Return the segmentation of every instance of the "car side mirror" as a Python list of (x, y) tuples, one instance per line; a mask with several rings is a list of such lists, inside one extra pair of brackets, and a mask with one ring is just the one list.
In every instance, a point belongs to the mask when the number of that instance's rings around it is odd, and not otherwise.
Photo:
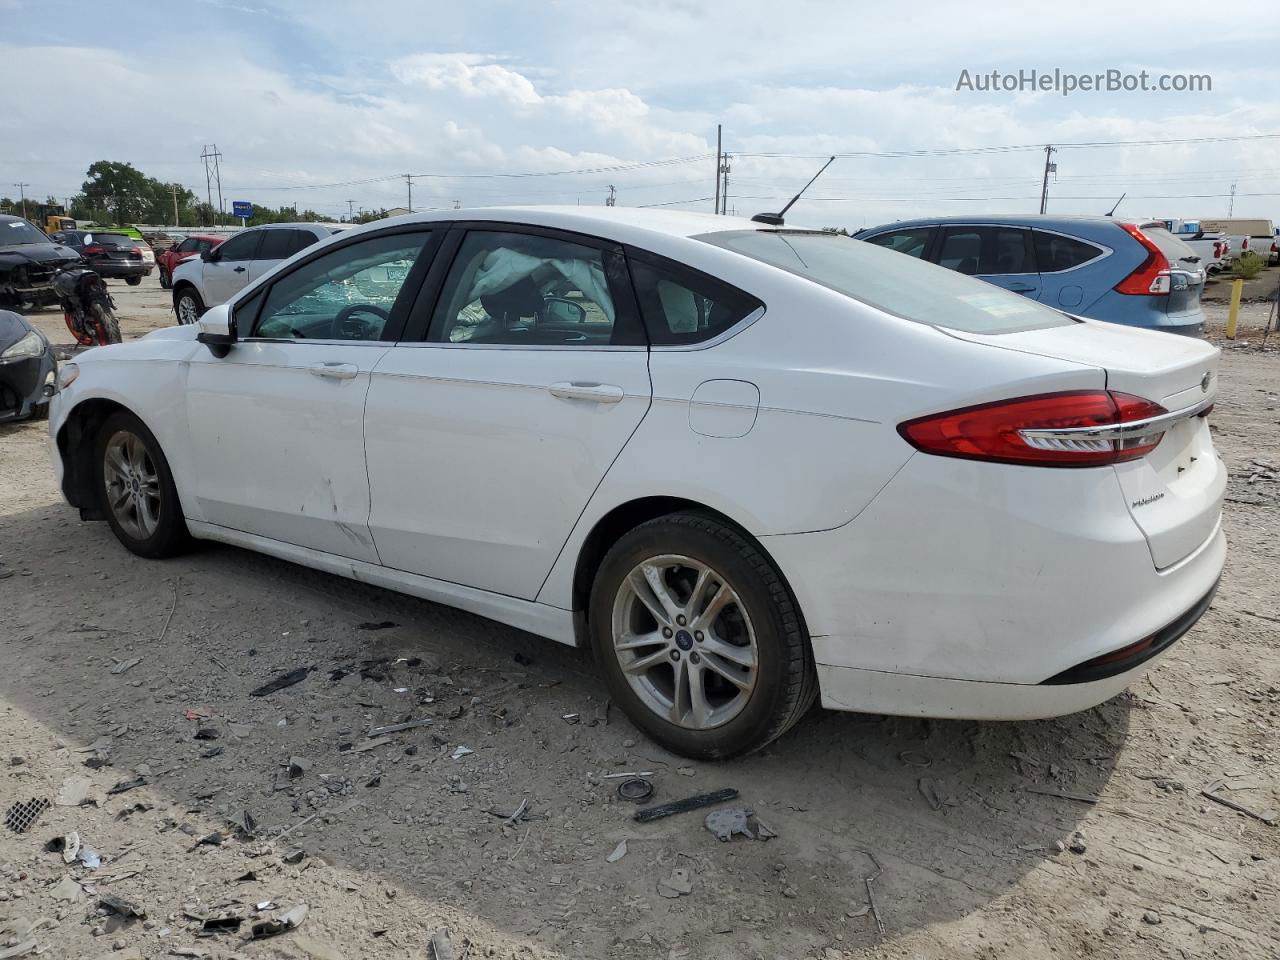
[(576, 324), (580, 324), (586, 321), (587, 314), (584, 306), (576, 301), (557, 297), (544, 297), (544, 304), (545, 315), (548, 321)]
[(234, 321), (229, 304), (221, 304), (206, 311), (197, 322), (199, 330), (197, 340), (208, 347), (213, 355), (218, 358), (225, 357), (237, 339)]
[(205, 262), (210, 262), (216, 259), (216, 250), (205, 250), (200, 253), (201, 260)]

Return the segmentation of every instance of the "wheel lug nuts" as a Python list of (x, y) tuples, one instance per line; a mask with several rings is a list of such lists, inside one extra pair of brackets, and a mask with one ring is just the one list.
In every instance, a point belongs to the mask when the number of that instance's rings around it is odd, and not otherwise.
[(669, 639), (673, 636), (673, 631), (667, 627), (662, 628), (662, 634), (664, 638)]
[(686, 624), (686, 618), (682, 615), (678, 615), (676, 619), (678, 625), (683, 626)]
[(696, 664), (700, 662), (700, 655), (696, 652), (690, 653), (690, 662)]
[(694, 637), (697, 642), (702, 642), (704, 639), (704, 634), (700, 631), (695, 631)]
[(681, 657), (680, 651), (676, 650), (672, 650), (670, 653), (670, 658), (674, 661), (679, 661)]

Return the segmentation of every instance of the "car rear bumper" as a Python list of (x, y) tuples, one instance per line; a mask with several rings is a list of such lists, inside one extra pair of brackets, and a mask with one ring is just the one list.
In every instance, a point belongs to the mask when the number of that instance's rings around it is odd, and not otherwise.
[(92, 261), (88, 266), (104, 278), (125, 278), (137, 276), (148, 276), (154, 266), (141, 261)]
[[(1156, 569), (1144, 535), (1132, 518), (1113, 469), (1060, 470), (996, 465), (916, 454), (859, 517), (836, 530), (760, 538), (788, 579), (804, 614), (827, 705), (840, 708), (939, 716), (1048, 716), (1090, 706), (1122, 689), (1131, 672), (1086, 683), (1045, 684), (1050, 680), (1089, 661), (1119, 651), (1167, 627), (1208, 595), (1224, 569), (1225, 540), (1218, 520), (1195, 550), (1164, 569)], [(877, 684), (880, 690), (862, 701), (849, 696)], [(986, 695), (1000, 695), (1006, 706), (986, 705)], [(1150, 664), (1133, 662), (1134, 676)]]

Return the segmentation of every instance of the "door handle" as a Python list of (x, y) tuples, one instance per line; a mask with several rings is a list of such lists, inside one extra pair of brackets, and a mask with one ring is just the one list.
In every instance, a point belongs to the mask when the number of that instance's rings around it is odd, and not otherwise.
[(245, 272), (246, 268), (242, 266), (237, 266), (239, 267), (234, 268), (234, 272), (241, 273)]
[(335, 362), (313, 364), (308, 369), (313, 375), (340, 380), (352, 380), (358, 375), (358, 367), (354, 364)]
[(601, 403), (618, 403), (624, 398), (624, 392), (622, 386), (593, 382), (563, 381), (550, 384), (548, 390), (555, 397), (568, 400), (583, 400)]
[(1012, 292), (1025, 293), (1034, 292), (1036, 288), (1033, 286), (1012, 286), (1007, 288)]

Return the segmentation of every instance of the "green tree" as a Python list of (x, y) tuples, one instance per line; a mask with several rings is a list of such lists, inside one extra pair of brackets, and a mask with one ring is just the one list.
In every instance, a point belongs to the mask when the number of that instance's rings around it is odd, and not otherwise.
[(93, 163), (89, 168), (81, 189), (85, 205), (93, 214), (85, 219), (106, 220), (118, 225), (144, 221), (144, 213), (155, 204), (157, 182), (148, 177), (131, 164), (104, 160)]

